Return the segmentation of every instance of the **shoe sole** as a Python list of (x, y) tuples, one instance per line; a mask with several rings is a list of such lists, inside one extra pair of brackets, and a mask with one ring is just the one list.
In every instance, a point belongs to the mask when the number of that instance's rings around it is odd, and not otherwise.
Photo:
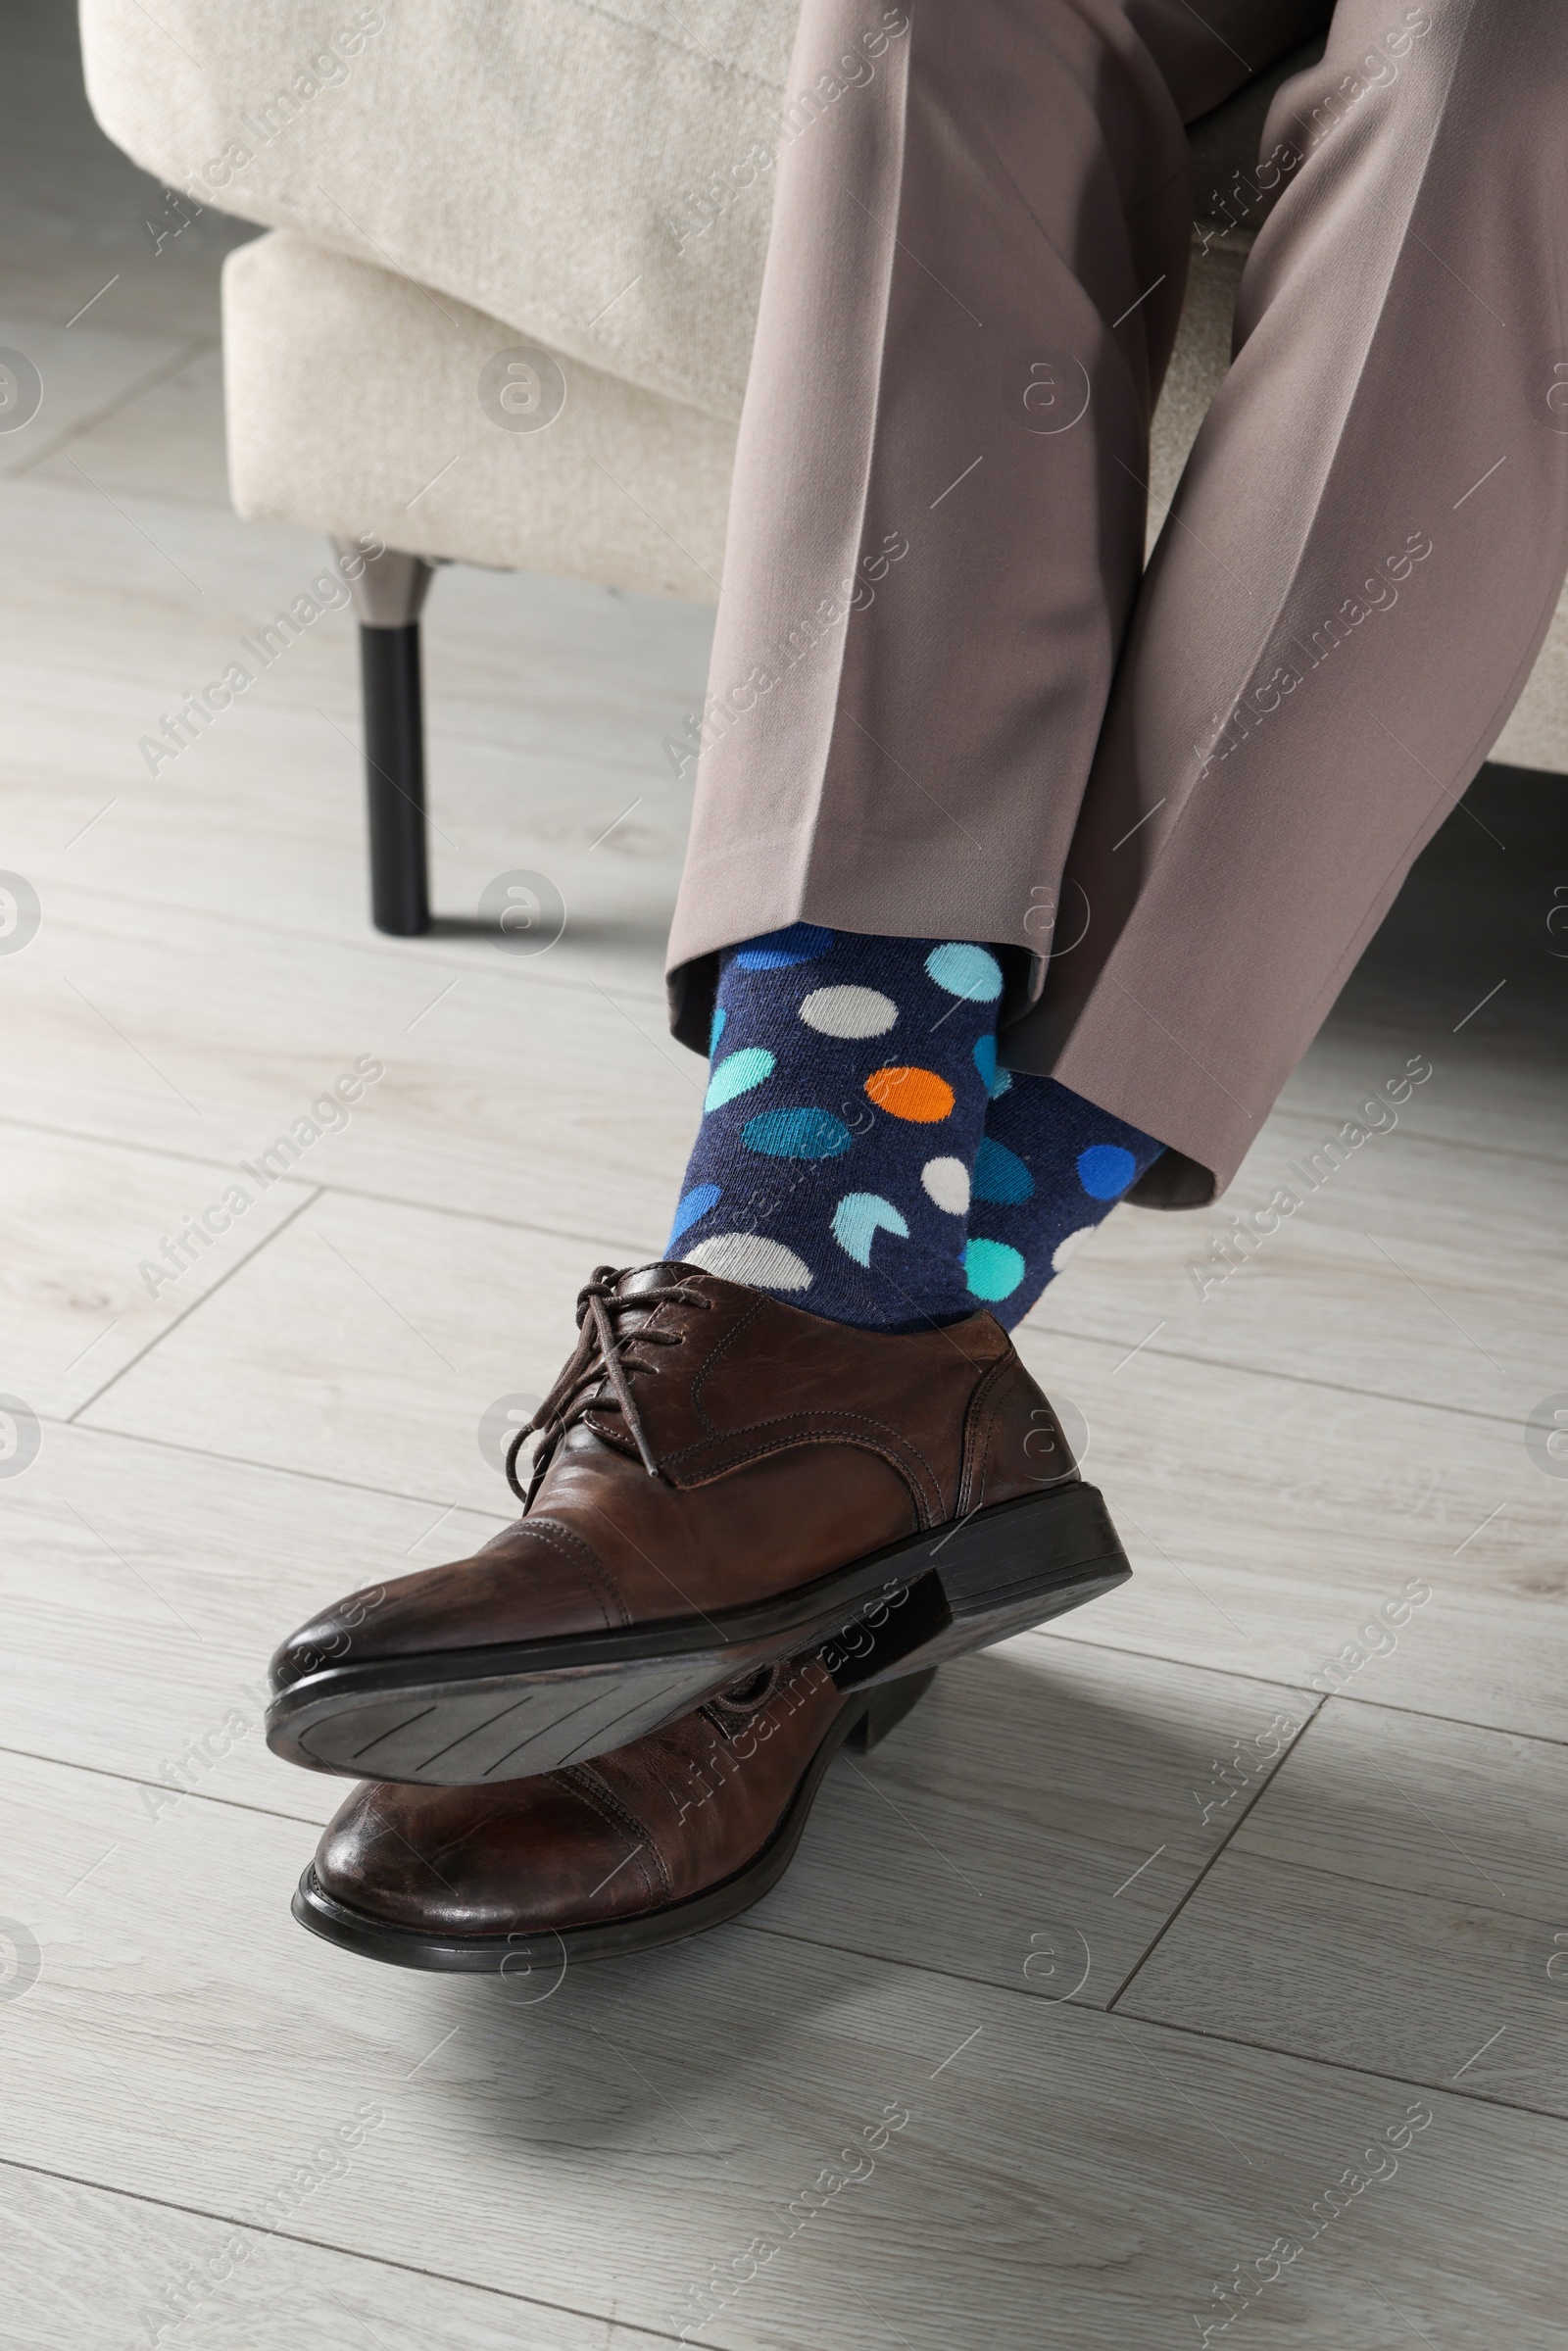
[(494, 1975), (530, 1989), (528, 2005), (551, 1996), (570, 1964), (632, 1954), (673, 1943), (733, 1919), (772, 1888), (792, 1862), (823, 1776), (843, 1745), (873, 1748), (911, 1708), (935, 1678), (933, 1668), (869, 1692), (846, 1709), (821, 1742), (771, 1837), (750, 1862), (716, 1886), (659, 1911), (598, 1925), (458, 1938), (386, 1924), (332, 1898), (319, 1886), (313, 1865), (305, 1871), (291, 1905), (294, 1917), (311, 1933), (356, 1955), (398, 1966), (439, 1972)]
[(689, 1619), (522, 1644), (439, 1652), (326, 1668), (301, 1680), (271, 1701), (266, 1735), (270, 1750), (303, 1767), (359, 1779), (417, 1785), (481, 1786), (565, 1767), (646, 1737), (766, 1663), (817, 1649), (842, 1690), (869, 1687), (936, 1665), (1083, 1604), (1125, 1581), (1131, 1572), (1099, 1490), (1074, 1480), (895, 1543), (774, 1600)]

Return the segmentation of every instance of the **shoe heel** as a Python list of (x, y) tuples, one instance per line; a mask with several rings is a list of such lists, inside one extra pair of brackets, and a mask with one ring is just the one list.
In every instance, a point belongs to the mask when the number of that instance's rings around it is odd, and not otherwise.
[(904, 1571), (833, 1631), (818, 1652), (841, 1692), (909, 1682), (924, 1671), (1044, 1622), (1107, 1592), (1132, 1575), (1100, 1492), (1074, 1479), (1042, 1494), (996, 1505), (901, 1553), (898, 1564)]
[(878, 1686), (869, 1693), (862, 1716), (849, 1736), (847, 1743), (858, 1752), (869, 1752), (904, 1719), (933, 1683), (937, 1670), (933, 1667)]
[(1100, 1491), (1075, 1479), (1037, 1496), (1022, 1498), (980, 1513), (934, 1546), (930, 1558), (952, 1617), (952, 1632), (938, 1648), (987, 1645), (1010, 1631), (1037, 1624), (1098, 1596), (1130, 1578), (1131, 1570)]

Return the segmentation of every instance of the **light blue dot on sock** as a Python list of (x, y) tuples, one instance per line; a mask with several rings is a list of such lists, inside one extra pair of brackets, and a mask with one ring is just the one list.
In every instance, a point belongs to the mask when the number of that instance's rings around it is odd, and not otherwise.
[(833, 944), (834, 934), (831, 930), (805, 922), (800, 922), (747, 942), (735, 951), (735, 960), (743, 970), (753, 971), (784, 968), (817, 959)]
[(1003, 973), (997, 959), (980, 946), (960, 943), (946, 943), (935, 947), (926, 958), (925, 968), (932, 981), (949, 994), (974, 1003), (992, 1003), (1002, 995)]
[(1077, 1173), (1084, 1189), (1091, 1198), (1105, 1200), (1117, 1200), (1134, 1180), (1138, 1171), (1137, 1162), (1132, 1152), (1119, 1146), (1102, 1144), (1089, 1147), (1078, 1155), (1076, 1162)]
[(848, 1150), (853, 1139), (852, 1131), (841, 1119), (815, 1107), (799, 1107), (768, 1111), (753, 1117), (743, 1129), (742, 1140), (748, 1149), (770, 1155), (812, 1160), (834, 1157)]
[(1009, 1089), (1012, 1083), (1011, 1072), (998, 1069), (997, 1060), (998, 1050), (996, 1036), (988, 1033), (977, 1040), (973, 1049), (973, 1057), (976, 1068), (991, 1100), (996, 1100)]
[(763, 1082), (775, 1069), (775, 1056), (765, 1049), (751, 1046), (732, 1053), (713, 1070), (704, 1100), (704, 1112), (710, 1112)]
[(1018, 1250), (1006, 1245), (983, 1239), (971, 1239), (966, 1243), (962, 1260), (969, 1294), (986, 1302), (996, 1302), (1009, 1297), (1022, 1282), (1026, 1268), (1025, 1258)]
[(841, 1199), (834, 1211), (831, 1230), (840, 1247), (862, 1267), (869, 1267), (873, 1241), (878, 1231), (887, 1230), (901, 1239), (908, 1239), (909, 1230), (906, 1220), (891, 1201), (876, 1194), (850, 1194)]
[(682, 1198), (676, 1209), (666, 1249), (672, 1249), (684, 1234), (717, 1204), (721, 1196), (720, 1187), (710, 1184), (696, 1187)]
[(972, 1198), (986, 1202), (1013, 1205), (1024, 1203), (1034, 1196), (1035, 1179), (1025, 1161), (1009, 1149), (990, 1137), (981, 1140), (972, 1174)]
[(710, 1059), (716, 1050), (727, 1020), (727, 1009), (722, 1006), (715, 1006), (711, 1022), (709, 1045), (709, 1054)]

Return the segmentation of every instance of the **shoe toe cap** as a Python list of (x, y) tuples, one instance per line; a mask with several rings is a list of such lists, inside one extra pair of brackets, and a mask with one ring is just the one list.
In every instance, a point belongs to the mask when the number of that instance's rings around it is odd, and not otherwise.
[(583, 1560), (522, 1525), (475, 1556), (358, 1590), (298, 1628), (278, 1648), (270, 1667), (273, 1694), (279, 1694), (320, 1670), (379, 1662), (387, 1658), (557, 1638), (598, 1630), (620, 1620), (583, 1565), (593, 1555), (580, 1543)]
[(552, 1774), (487, 1790), (364, 1784), (347, 1799), (322, 1835), (314, 1863), (315, 1885), (327, 1899), (382, 1926), (450, 1938), (534, 1934), (599, 1924), (657, 1906), (663, 1893), (651, 1846), (628, 1827), (603, 1817), (564, 1774)]

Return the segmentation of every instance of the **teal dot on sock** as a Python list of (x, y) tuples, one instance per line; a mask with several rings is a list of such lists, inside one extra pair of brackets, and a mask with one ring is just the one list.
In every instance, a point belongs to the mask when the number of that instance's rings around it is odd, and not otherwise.
[(1121, 1147), (1112, 1145), (1094, 1145), (1080, 1153), (1075, 1163), (1082, 1187), (1091, 1198), (1103, 1200), (1118, 1200), (1138, 1174), (1137, 1162), (1132, 1152)]
[(1003, 973), (998, 960), (983, 948), (970, 944), (951, 942), (936, 946), (926, 957), (925, 968), (929, 977), (947, 993), (973, 1003), (994, 1003), (1003, 993)]
[(831, 1227), (835, 1240), (848, 1254), (863, 1267), (870, 1266), (873, 1242), (878, 1231), (887, 1231), (904, 1240), (910, 1234), (907, 1221), (892, 1201), (877, 1194), (849, 1194), (841, 1199), (834, 1211)]
[(974, 1199), (991, 1203), (1013, 1205), (1024, 1203), (1033, 1197), (1035, 1189), (1034, 1177), (1026, 1163), (1014, 1151), (987, 1136), (980, 1143), (972, 1174), (972, 1194)]
[(996, 1302), (1009, 1297), (1022, 1282), (1026, 1268), (1025, 1258), (1018, 1250), (1006, 1245), (983, 1239), (971, 1239), (966, 1243), (962, 1260), (969, 1294), (986, 1302)]
[(1009, 1089), (1012, 1083), (1011, 1073), (1004, 1070), (999, 1071), (997, 1063), (997, 1041), (995, 1035), (988, 1033), (977, 1040), (973, 1048), (974, 1063), (990, 1099), (995, 1100)]
[(765, 1049), (754, 1047), (743, 1049), (729, 1055), (713, 1069), (704, 1100), (705, 1113), (713, 1111), (745, 1092), (752, 1090), (771, 1075), (775, 1066), (775, 1056)]
[(711, 1022), (709, 1046), (709, 1053), (710, 1058), (716, 1049), (727, 1020), (727, 1009), (722, 1006), (715, 1006)]
[(742, 1140), (747, 1149), (770, 1155), (812, 1160), (834, 1157), (848, 1150), (853, 1139), (852, 1130), (840, 1119), (813, 1106), (765, 1111), (750, 1119), (743, 1130)]

